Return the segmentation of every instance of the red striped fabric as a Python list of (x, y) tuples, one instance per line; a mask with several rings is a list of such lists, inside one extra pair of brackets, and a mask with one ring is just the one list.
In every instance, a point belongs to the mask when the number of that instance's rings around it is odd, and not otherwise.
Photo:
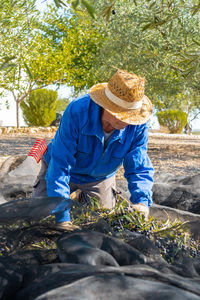
[(34, 157), (34, 158), (38, 164), (42, 156), (46, 152), (47, 148), (47, 145), (45, 139), (37, 139), (31, 149), (29, 153), (28, 152), (28, 156), (30, 156)]

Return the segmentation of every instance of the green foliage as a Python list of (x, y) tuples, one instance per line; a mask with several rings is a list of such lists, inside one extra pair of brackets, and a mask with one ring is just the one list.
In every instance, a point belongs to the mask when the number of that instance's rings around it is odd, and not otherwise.
[(80, 9), (86, 9), (89, 14), (92, 18), (94, 18), (96, 17), (94, 5), (90, 2), (92, 1), (84, 0), (69, 0), (65, 2), (65, 0), (54, 0), (54, 2), (57, 8), (63, 7), (61, 6), (67, 7), (67, 4), (70, 3), (75, 11), (78, 10), (80, 11)]
[[(16, 104), (18, 112), (19, 105), (30, 93), (33, 90), (44, 87), (50, 84), (60, 84), (69, 81), (70, 77), (67, 76), (67, 67), (69, 61), (63, 53), (62, 48), (58, 46), (52, 45), (51, 40), (46, 38), (43, 34), (42, 29), (43, 21), (39, 12), (34, 8), (35, 0), (21, 0), (17, 1), (7, 0), (3, 0), (0, 4), (0, 25), (1, 29), (0, 42), (0, 86), (1, 90), (11, 93)], [(17, 117), (17, 127), (19, 127), (19, 117)]]
[[(134, 1), (130, 0), (126, 1), (117, 0), (113, 1), (106, 1), (101, 0), (94, 3), (96, 15), (99, 17), (92, 20), (91, 25), (88, 22), (87, 31), (98, 30), (101, 35), (101, 41), (93, 53), (87, 61), (88, 68), (83, 71), (80, 66), (79, 59), (74, 60), (76, 71), (71, 82), (77, 92), (89, 87), (98, 82), (106, 82), (118, 67), (140, 75), (146, 78), (146, 93), (152, 101), (156, 109), (173, 108), (178, 100), (176, 96), (181, 94), (184, 99), (181, 104), (181, 108), (192, 116), (195, 109), (199, 109), (195, 94), (199, 94), (199, 71), (200, 67), (199, 52), (199, 11), (194, 16), (192, 12), (195, 2), (178, 0), (170, 1), (149, 1), (145, 0), (139, 1)], [(74, 17), (75, 23), (78, 24), (78, 28), (84, 31), (87, 18), (87, 13), (83, 20), (78, 12)]]
[[(15, 1), (9, 0), (2, 0), (0, 4), (0, 25), (1, 29), (0, 42), (0, 71), (5, 70), (8, 72), (13, 68), (16, 67), (16, 62), (21, 56), (21, 64), (23, 64), (23, 60), (26, 59), (29, 50), (28, 47), (33, 35), (32, 29), (38, 27), (38, 23), (37, 19), (38, 17), (38, 13), (34, 6), (35, 0), (29, 0), (25, 2), (24, 0)], [(24, 68), (28, 67), (24, 65)]]
[[(69, 86), (72, 86), (75, 92), (80, 90), (89, 88), (94, 82), (95, 74), (91, 75), (91, 69), (97, 59), (98, 61), (98, 52), (103, 42), (104, 37), (101, 33), (101, 27), (97, 24), (95, 24), (91, 18), (86, 18), (83, 12), (78, 11), (76, 15), (72, 11), (69, 18), (69, 11), (67, 11), (61, 16), (60, 14), (56, 14), (52, 7), (45, 17), (43, 31), (45, 36), (54, 48), (58, 48), (62, 50), (64, 61), (61, 65), (63, 65), (65, 69), (65, 78)], [(48, 65), (48, 59), (47, 61), (47, 67)]]
[[(94, 197), (90, 206), (77, 204), (76, 202), (72, 205), (71, 212), (73, 223), (79, 225), (82, 229), (98, 231), (96, 225), (101, 224), (101, 233), (104, 225), (106, 229), (107, 234), (117, 236), (126, 242), (126, 238), (129, 236), (130, 231), (141, 234), (150, 239), (158, 248), (162, 257), (168, 262), (172, 263), (177, 259), (181, 257), (200, 257), (200, 244), (190, 236), (190, 231), (187, 222), (184, 223), (177, 221), (172, 222), (168, 219), (162, 222), (153, 217), (152, 217), (146, 222), (142, 214), (132, 211), (127, 208), (127, 201), (119, 197), (117, 204), (113, 210), (100, 208), (99, 202)], [(56, 241), (63, 232), (54, 227), (55, 220), (54, 216), (49, 216), (37, 222), (33, 221), (26, 222), (19, 219), (15, 224), (0, 225), (0, 233), (5, 237), (0, 243), (0, 256), (7, 255), (19, 250), (38, 249), (56, 249)], [(20, 241), (11, 246), (10, 235), (15, 236), (15, 234), (20, 232), (24, 233), (19, 237)], [(35, 235), (34, 232), (41, 233)], [(107, 232), (109, 228), (111, 232)]]
[(42, 90), (38, 90), (31, 92), (30, 96), (24, 101), (21, 104), (24, 119), (28, 126), (49, 126), (51, 122), (55, 119), (56, 115), (57, 107), (57, 100), (58, 96), (56, 91), (43, 89)]
[(96, 230), (95, 225), (100, 219), (103, 225), (103, 221), (108, 225), (104, 227), (106, 228), (110, 227), (110, 234), (119, 233), (121, 238), (126, 241), (126, 230), (145, 235), (148, 238), (157, 246), (163, 258), (170, 263), (174, 263), (174, 260), (184, 255), (194, 257), (200, 255), (200, 247), (197, 241), (190, 237), (190, 234), (187, 227), (187, 222), (183, 223), (179, 221), (175, 221), (173, 222), (168, 219), (162, 222), (153, 217), (146, 221), (143, 215), (135, 211), (130, 211), (127, 206), (127, 201), (119, 196), (116, 206), (112, 210), (100, 208), (98, 200), (94, 198), (92, 200), (91, 205), (78, 208), (78, 212), (74, 207), (71, 212), (73, 223), (80, 226), (84, 229)]
[(161, 111), (157, 113), (158, 120), (160, 125), (163, 126), (167, 126), (167, 127), (170, 131), (170, 133), (181, 133), (183, 129), (187, 123), (187, 113), (177, 110), (172, 110), (168, 109), (170, 110)]
[(0, 39), (0, 88), (12, 93), (15, 101), (19, 103), (30, 93), (32, 89), (39, 88), (52, 84), (61, 84), (66, 83), (74, 88), (75, 94), (91, 87), (94, 83), (107, 81), (118, 67), (140, 75), (146, 78), (146, 93), (152, 101), (156, 109), (173, 109), (179, 101), (177, 95), (181, 96), (181, 110), (186, 111), (190, 116), (197, 115), (199, 110), (200, 63), (199, 54), (199, 11), (200, 7), (195, 0), (174, 0), (170, 1), (164, 0), (153, 1), (145, 0), (138, 1), (126, 0), (93, 1), (87, 0), (55, 0), (56, 7), (64, 7), (59, 12), (52, 6), (42, 17), (34, 6), (34, 0), (21, 0), (13, 2), (12, 0), (2, 0), (0, 4), (0, 24), (2, 29)]
[[(159, 18), (154, 18), (154, 21), (149, 23), (145, 25), (144, 30), (149, 28), (153, 28), (157, 26), (161, 26), (166, 23), (170, 24), (169, 25), (169, 29), (172, 27), (171, 20), (175, 19), (178, 16), (175, 14), (175, 10), (174, 8), (177, 4), (177, 0), (174, 0), (170, 1), (162, 1), (162, 13), (164, 9), (168, 13), (168, 17), (162, 20), (159, 20)], [(81, 0), (69, 0), (66, 2), (71, 3), (71, 4), (75, 11), (80, 8), (85, 7), (87, 11), (90, 15), (91, 17), (95, 18), (95, 13), (97, 13), (95, 6), (91, 4), (91, 1)], [(111, 17), (111, 9), (114, 7), (116, 0), (104, 1), (101, 5), (101, 9), (106, 20), (109, 21)], [(200, 4), (195, 1), (191, 1), (190, 14), (193, 16), (199, 12), (200, 10)], [(63, 6), (65, 7), (67, 6), (65, 1), (63, 0), (54, 0), (55, 5), (59, 8)], [(156, 1), (154, 1), (146, 0), (146, 6), (148, 6), (149, 10), (152, 10), (156, 5)], [(139, 3), (135, 0), (133, 1), (136, 7)], [(184, 4), (184, 1), (180, 2), (181, 6), (185, 5)]]
[[(178, 68), (182, 65), (182, 60), (179, 55), (190, 49), (196, 50), (196, 46), (192, 40), (192, 38), (198, 39), (198, 33), (199, 23), (197, 17), (192, 17), (188, 9), (189, 1), (183, 5), (182, 1), (175, 0), (172, 7), (168, 6), (168, 1), (159, 1), (155, 1), (153, 6), (145, 1), (137, 2), (137, 6), (131, 1), (115, 1), (115, 6), (116, 14), (112, 16), (106, 30), (109, 37), (113, 37), (112, 43), (107, 40), (105, 51), (102, 49), (106, 58), (109, 57), (109, 64), (118, 67), (128, 69), (139, 73), (146, 77), (149, 91), (151, 93), (157, 90), (157, 94), (162, 94), (170, 90), (170, 94), (179, 90), (182, 75), (178, 70), (171, 68), (174, 66)], [(100, 18), (99, 22), (104, 26), (104, 22)], [(174, 19), (175, 15), (180, 17)], [(170, 22), (172, 25), (169, 29)], [(144, 29), (148, 24), (148, 27)], [(177, 36), (177, 30), (179, 33)]]
[[(157, 37), (161, 38), (165, 46), (166, 58), (169, 54), (171, 58), (171, 68), (178, 74), (195, 89), (199, 90), (200, 62), (200, 57), (199, 55), (200, 47), (199, 34), (198, 36), (199, 28), (200, 6), (199, 1), (190, 1), (174, 0), (170, 1), (166, 0), (153, 1), (145, 0), (138, 2), (139, 1), (123, 1), (111, 0), (107, 2), (99, 0), (95, 7), (97, 14), (102, 15), (102, 11), (107, 22), (113, 23), (112, 11), (119, 19), (119, 2), (123, 9), (123, 16), (126, 20), (126, 2), (129, 7), (137, 12), (137, 17), (140, 16), (141, 20), (142, 32), (144, 32), (144, 36), (149, 34), (152, 32)], [(177, 29), (179, 33), (178, 35), (174, 35)], [(172, 38), (173, 34), (175, 38), (175, 44)], [(157, 44), (151, 44), (154, 48)], [(179, 41), (181, 38), (181, 44)]]

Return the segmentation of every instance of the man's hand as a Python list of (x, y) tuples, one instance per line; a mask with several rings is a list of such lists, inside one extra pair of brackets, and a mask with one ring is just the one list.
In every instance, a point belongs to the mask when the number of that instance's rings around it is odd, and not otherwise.
[(77, 190), (71, 193), (70, 196), (71, 200), (78, 201), (80, 202), (81, 198), (81, 193), (82, 193), (80, 189), (77, 189)]
[(145, 216), (145, 220), (148, 220), (149, 209), (145, 204), (139, 203), (137, 204), (131, 204), (129, 208), (129, 210), (133, 211), (134, 210), (135, 210), (141, 213)]

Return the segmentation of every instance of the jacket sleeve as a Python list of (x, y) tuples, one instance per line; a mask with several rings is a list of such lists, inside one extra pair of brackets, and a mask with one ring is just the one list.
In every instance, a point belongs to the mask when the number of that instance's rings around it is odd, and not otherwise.
[[(70, 171), (71, 167), (75, 165), (76, 161), (75, 159), (75, 155), (77, 147), (78, 133), (78, 125), (75, 121), (72, 116), (71, 109), (71, 105), (69, 104), (61, 120), (60, 125), (52, 142), (51, 153), (51, 158), (49, 163), (48, 170), (46, 175), (47, 189), (47, 195), (50, 197), (62, 197), (66, 199), (70, 199), (70, 189), (69, 189)], [(66, 207), (63, 206), (58, 209), (60, 211), (64, 210)], [(66, 205), (66, 201), (62, 201), (65, 203), (64, 205)]]
[(154, 170), (147, 153), (148, 131), (148, 127), (145, 123), (144, 125), (140, 125), (136, 127), (135, 133), (135, 137), (130, 150), (125, 157), (123, 162), (125, 171), (124, 175), (128, 182), (128, 186), (131, 196), (130, 201), (135, 204), (138, 203), (142, 203), (150, 207), (152, 203), (152, 194), (153, 178)]

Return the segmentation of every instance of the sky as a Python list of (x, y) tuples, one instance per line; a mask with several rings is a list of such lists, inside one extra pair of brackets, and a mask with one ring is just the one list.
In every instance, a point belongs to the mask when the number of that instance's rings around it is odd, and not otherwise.
[[(0, 99), (0, 103), (2, 103), (0, 107), (0, 126), (16, 126), (16, 104), (12, 97), (11, 93), (9, 97), (9, 94), (7, 97), (3, 98)], [(70, 96), (71, 92), (71, 88), (70, 88), (67, 86), (63, 86), (57, 90), (59, 99), (60, 98), (67, 98)], [(19, 118), (20, 126), (26, 126), (25, 122), (24, 122), (21, 109), (20, 110), (20, 114), (19, 112), (20, 120)], [(56, 90), (56, 86), (51, 85), (47, 88), (50, 89)], [(7, 109), (5, 104), (6, 102), (7, 99), (9, 103), (9, 109)]]
[(40, 9), (40, 12), (45, 11), (47, 4), (49, 5), (55, 2), (52, 0), (36, 0), (36, 6), (39, 11)]

